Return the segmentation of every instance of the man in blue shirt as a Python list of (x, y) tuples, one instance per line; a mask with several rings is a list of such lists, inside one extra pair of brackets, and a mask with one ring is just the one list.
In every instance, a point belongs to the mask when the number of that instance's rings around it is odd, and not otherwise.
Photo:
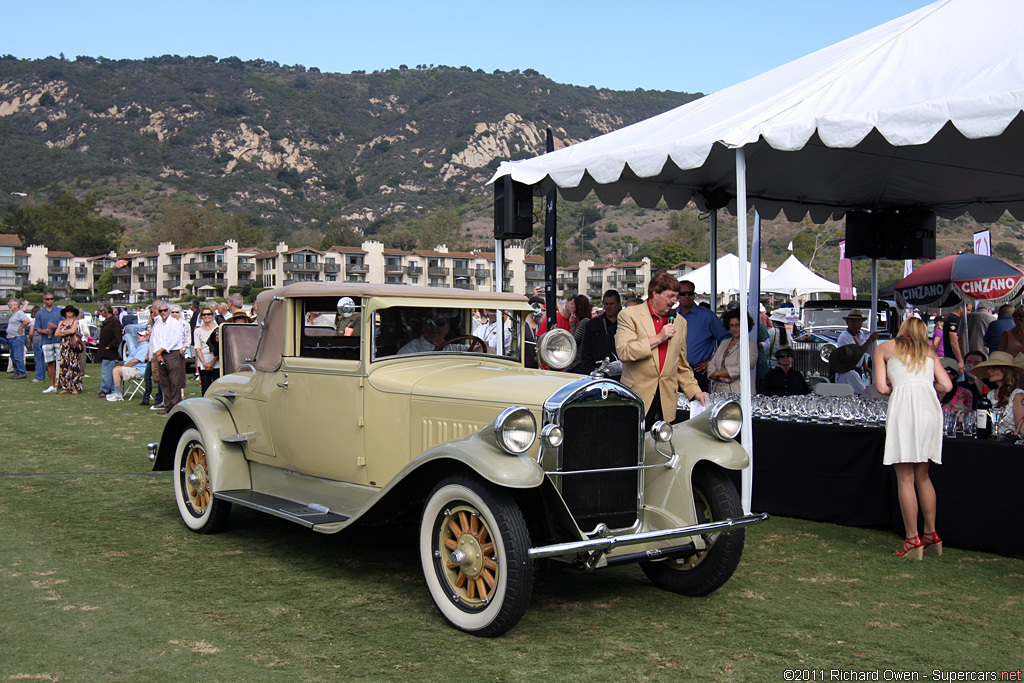
[(105, 398), (109, 402), (123, 401), (122, 385), (123, 381), (133, 379), (140, 379), (144, 377), (149, 351), (149, 331), (144, 329), (137, 336), (138, 343), (134, 351), (122, 366), (113, 367), (112, 374), (113, 389)]
[(34, 328), (40, 339), (33, 345), (34, 363), (35, 372), (33, 382), (42, 382), (48, 377), (50, 386), (42, 393), (55, 393), (55, 365), (59, 343), (55, 343), (54, 333), (63, 318), (59, 310), (54, 306), (54, 296), (52, 292), (46, 292), (43, 297), (44, 305), (35, 315)]
[(985, 343), (990, 353), (999, 350), (1002, 333), (1009, 329), (1013, 328), (1016, 324), (1013, 319), (1014, 309), (1013, 305), (1009, 304), (1005, 304), (998, 309), (998, 318), (989, 325), (984, 338)]
[(730, 337), (730, 333), (713, 311), (695, 304), (695, 284), (683, 279), (680, 283), (678, 313), (687, 322), (687, 362), (691, 367), (702, 391), (708, 391), (707, 364), (714, 354), (720, 341)]

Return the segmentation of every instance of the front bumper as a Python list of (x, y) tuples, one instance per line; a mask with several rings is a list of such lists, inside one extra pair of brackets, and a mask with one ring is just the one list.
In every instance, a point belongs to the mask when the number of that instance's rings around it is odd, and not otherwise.
[(529, 549), (528, 554), (531, 560), (589, 552), (598, 552), (603, 553), (616, 546), (627, 546), (656, 541), (662, 541), (682, 537), (715, 532), (723, 532), (727, 533), (735, 528), (767, 521), (770, 517), (766, 512), (712, 522), (677, 528), (628, 534), (620, 536), (610, 536), (538, 547)]

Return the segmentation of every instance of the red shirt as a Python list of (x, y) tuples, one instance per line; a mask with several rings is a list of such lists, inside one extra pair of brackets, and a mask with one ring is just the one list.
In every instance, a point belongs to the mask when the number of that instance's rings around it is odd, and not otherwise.
[[(656, 334), (659, 334), (665, 324), (671, 320), (670, 316), (658, 316), (653, 310), (648, 301), (647, 305), (653, 321)], [(663, 368), (667, 353), (667, 348), (668, 340), (663, 341), (658, 347), (659, 361), (659, 373)]]
[[(556, 311), (556, 323), (559, 328), (569, 331), (570, 329), (570, 325), (569, 320), (562, 315), (560, 311)], [(536, 334), (538, 338), (547, 331), (547, 317), (545, 316), (541, 321), (538, 327)]]

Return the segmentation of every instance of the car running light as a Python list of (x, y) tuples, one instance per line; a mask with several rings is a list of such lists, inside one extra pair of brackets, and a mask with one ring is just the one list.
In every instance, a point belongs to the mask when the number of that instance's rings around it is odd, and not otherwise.
[(709, 419), (711, 428), (715, 436), (724, 441), (732, 440), (738, 435), (742, 426), (742, 407), (733, 400), (721, 401), (712, 407)]
[(540, 363), (554, 370), (563, 370), (568, 368), (575, 358), (576, 348), (575, 340), (571, 334), (565, 330), (558, 328), (549, 331), (540, 337), (537, 344), (537, 353)]
[(560, 447), (564, 440), (564, 431), (560, 426), (553, 424), (548, 424), (541, 430), (541, 440), (546, 447), (556, 448)]
[(527, 451), (533, 444), (537, 436), (536, 421), (532, 413), (527, 408), (515, 406), (505, 409), (496, 419), (494, 423), (494, 431), (498, 445), (508, 453), (516, 455)]
[(673, 429), (671, 424), (665, 421), (656, 421), (651, 430), (651, 434), (653, 439), (658, 442), (668, 442), (672, 437)]

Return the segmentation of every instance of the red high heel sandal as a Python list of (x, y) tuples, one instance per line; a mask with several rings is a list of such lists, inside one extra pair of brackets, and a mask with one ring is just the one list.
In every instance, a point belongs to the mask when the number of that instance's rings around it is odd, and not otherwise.
[(898, 557), (915, 560), (923, 560), (924, 543), (917, 534), (913, 537), (905, 539), (903, 546), (893, 553)]
[(941, 557), (943, 551), (943, 543), (941, 537), (935, 532), (922, 534), (921, 538), (923, 543), (923, 551), (926, 553), (931, 553)]

